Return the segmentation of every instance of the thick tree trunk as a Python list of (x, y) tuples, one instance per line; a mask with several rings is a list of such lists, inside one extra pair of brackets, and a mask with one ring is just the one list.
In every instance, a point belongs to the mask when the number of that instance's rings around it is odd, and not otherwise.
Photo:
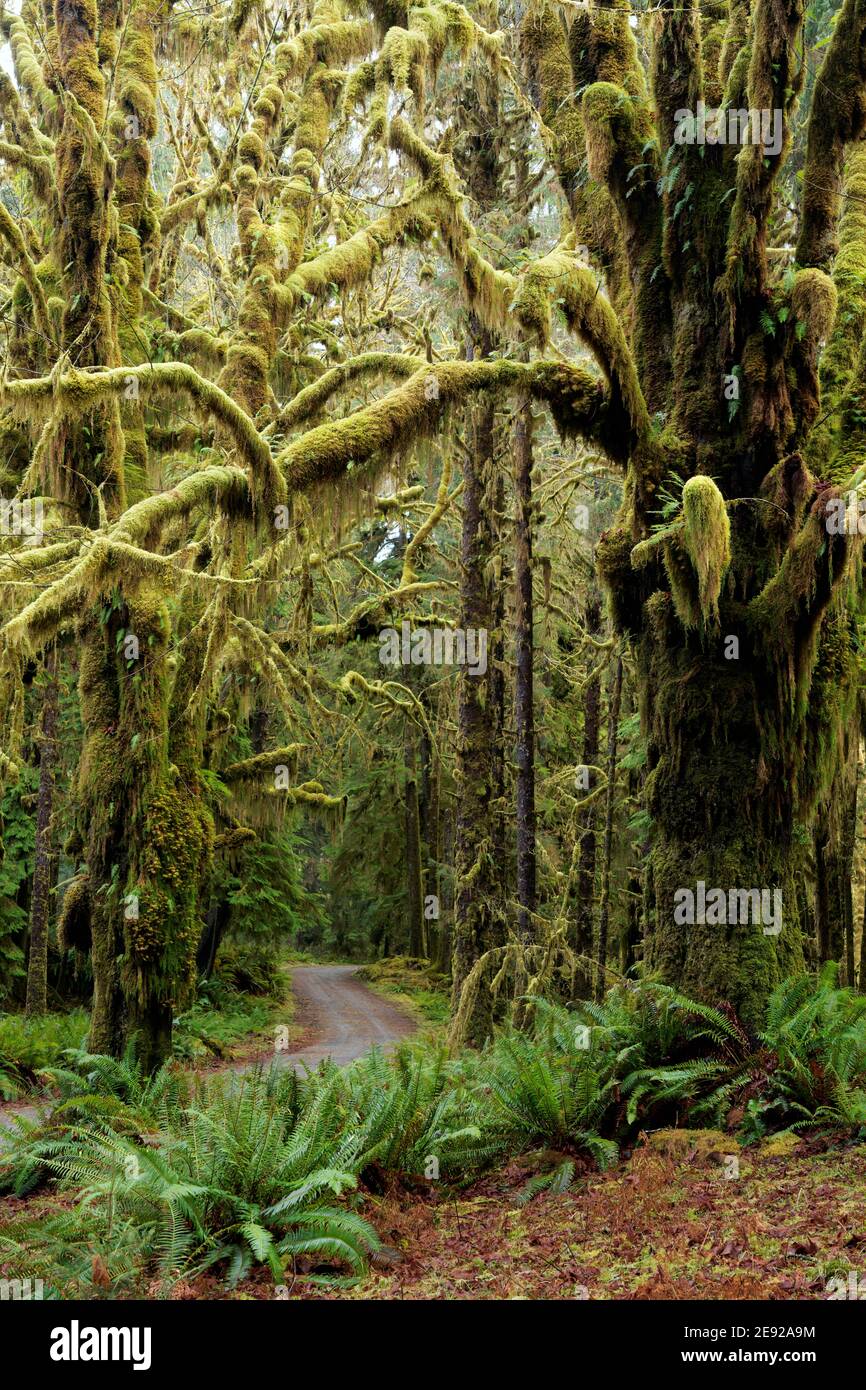
[[(656, 919), (646, 955), (648, 966), (693, 997), (731, 1003), (746, 1026), (756, 1031), (764, 1025), (766, 999), (784, 975), (803, 969), (796, 891), (800, 860), (794, 837), (794, 809), (783, 769), (767, 766), (758, 714), (764, 704), (772, 710), (776, 696), (763, 668), (751, 669), (745, 641), (738, 660), (726, 660), (722, 635), (710, 646), (696, 636), (683, 643), (681, 630), (667, 635), (677, 620), (666, 608), (658, 610), (639, 647), (638, 685), (644, 720), (649, 733), (648, 808), (654, 820), (652, 863)], [(702, 913), (699, 895), (713, 889), (725, 894), (725, 905)]]
[(819, 808), (814, 833), (816, 869), (816, 922), (818, 959), (820, 964), (830, 961), (838, 962), (847, 984), (854, 985), (854, 948), (852, 879), (856, 828), (857, 776), (857, 740), (849, 739), (845, 758), (840, 767), (829, 797)]
[(27, 1017), (44, 1014), (47, 1008), (47, 978), (48, 944), (51, 902), (55, 858), (52, 845), (52, 816), (54, 800), (59, 702), (58, 662), (56, 648), (52, 647), (45, 660), (46, 683), (44, 687), (40, 747), (40, 769), (35, 838), (33, 887), (31, 901), (26, 1010)]

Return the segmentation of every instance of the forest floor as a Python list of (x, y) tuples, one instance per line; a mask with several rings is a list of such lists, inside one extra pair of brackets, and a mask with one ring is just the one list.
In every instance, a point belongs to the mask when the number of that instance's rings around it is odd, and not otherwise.
[[(777, 1136), (742, 1149), (733, 1136), (719, 1131), (660, 1130), (641, 1136), (633, 1151), (623, 1150), (620, 1163), (605, 1173), (578, 1159), (570, 1191), (527, 1198), (527, 1183), (568, 1156), (548, 1151), (523, 1155), (460, 1191), (426, 1180), (401, 1184), (366, 1173), (355, 1207), (375, 1228), (383, 1245), (367, 1275), (352, 1287), (321, 1285), (308, 1277), (326, 1270), (306, 1266), (277, 1293), (264, 1268), (230, 1292), (215, 1273), (177, 1284), (169, 1296), (178, 1299), (436, 1299), (773, 1300), (827, 1299), (829, 1279), (856, 1280), (855, 1288), (866, 1291), (866, 1144), (840, 1138)], [(217, 1066), (240, 1070), (269, 1061), (313, 1067), (326, 1055), (342, 1065), (375, 1046), (386, 1047), (434, 1022), (438, 1006), (420, 997), (437, 990), (412, 961), (371, 967), (291, 965), (295, 1010), (288, 1047), (261, 1053), (264, 1038)], [(26, 1209), (33, 1215), (53, 1213), (70, 1198), (44, 1192), (0, 1199), (0, 1226)], [(138, 1297), (165, 1296), (156, 1285), (138, 1288)]]
[[(656, 1300), (827, 1300), (829, 1279), (839, 1279), (841, 1288), (866, 1288), (866, 1144), (849, 1141), (770, 1139), (744, 1151), (721, 1132), (671, 1130), (644, 1135), (633, 1153), (605, 1174), (586, 1166), (567, 1193), (524, 1199), (527, 1180), (557, 1155), (524, 1155), (460, 1193), (429, 1183), (393, 1187), (385, 1192), (362, 1191), (358, 1209), (374, 1225), (383, 1245), (368, 1274), (350, 1288), (319, 1284), (304, 1275), (325, 1273), (325, 1267), (307, 1270), (276, 1290), (264, 1267), (230, 1291), (215, 1273), (177, 1283), (167, 1295), (172, 1300)], [(33, 1216), (53, 1214), (70, 1199), (46, 1192), (23, 1198), (0, 1198), (0, 1226), (27, 1211)], [(166, 1297), (166, 1290), (145, 1281), (131, 1297)], [(738, 1176), (730, 1176), (729, 1149), (739, 1160)]]
[[(646, 1137), (628, 1160), (605, 1173), (586, 1170), (567, 1193), (523, 1201), (524, 1188), (539, 1164), (526, 1155), (458, 1195), (436, 1192), (432, 1186), (368, 1196), (363, 1211), (387, 1246), (367, 1277), (350, 1289), (320, 1286), (299, 1278), (289, 1288), (289, 1297), (307, 1299), (641, 1299), (769, 1300), (827, 1299), (829, 1278), (847, 1281), (854, 1270), (860, 1291), (866, 1289), (866, 1145), (821, 1140), (771, 1140), (742, 1151), (729, 1136), (713, 1131), (661, 1131)], [(246, 1283), (229, 1296), (217, 1281), (198, 1281), (175, 1296), (200, 1298), (273, 1298), (266, 1281)], [(730, 1150), (738, 1157), (738, 1177), (731, 1176)]]

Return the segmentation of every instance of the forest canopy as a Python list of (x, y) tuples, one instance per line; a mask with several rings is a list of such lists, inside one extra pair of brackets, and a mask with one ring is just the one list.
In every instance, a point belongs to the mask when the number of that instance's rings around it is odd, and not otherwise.
[(148, 1068), (172, 1052), (172, 1029), (227, 951), (266, 971), (281, 942), (358, 958), (407, 954), (451, 977), (451, 1043), (483, 1042), (506, 1014), (519, 1022), (533, 998), (601, 999), (609, 985), (640, 972), (732, 1011), (753, 1032), (781, 981), (834, 961), (849, 986), (863, 985), (861, 918), (862, 534), (866, 156), (866, 5), (734, 0), (652, 6), (573, 0), (185, 4), (137, 0), (23, 0), (0, 10), (0, 264), (2, 536), (0, 990), (38, 1016), (57, 998), (90, 1006), (89, 1049), (119, 1057), (132, 1039)]

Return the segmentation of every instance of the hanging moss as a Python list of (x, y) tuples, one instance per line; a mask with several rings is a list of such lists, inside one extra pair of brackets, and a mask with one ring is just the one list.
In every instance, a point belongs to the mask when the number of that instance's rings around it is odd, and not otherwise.
[(593, 352), (613, 389), (614, 410), (622, 409), (627, 414), (634, 446), (649, 435), (649, 421), (636, 367), (621, 326), (593, 273), (580, 264), (566, 245), (532, 263), (520, 279), (511, 309), (524, 329), (534, 334), (542, 345), (546, 345), (550, 332), (552, 307), (561, 308), (570, 329), (579, 335)]
[(107, 400), (117, 402), (132, 381), (140, 382), (143, 389), (156, 395), (170, 392), (186, 394), (205, 416), (212, 415), (232, 437), (242, 461), (250, 468), (255, 492), (267, 511), (284, 498), (284, 486), (268, 446), (244, 410), (218, 386), (210, 382), (185, 363), (150, 363), (142, 365), (89, 371), (72, 370), (60, 376), (7, 382), (0, 387), (0, 400), (23, 418), (36, 421), (43, 420), (61, 403), (65, 414), (80, 418)]
[(722, 582), (730, 564), (730, 524), (724, 500), (717, 486), (710, 478), (698, 476), (687, 480), (682, 493), (684, 527), (682, 534), (683, 546), (698, 577), (698, 599), (701, 615), (705, 623), (718, 623), (718, 603)]
[(89, 951), (91, 946), (91, 906), (89, 877), (84, 873), (72, 879), (64, 893), (57, 920), (57, 932), (58, 946), (61, 951), (74, 949), (84, 952)]
[(866, 131), (866, 89), (864, 85), (863, 49), (866, 38), (866, 16), (857, 0), (846, 0), (840, 10), (815, 83), (807, 131), (807, 150), (803, 181), (803, 201), (796, 260), (801, 265), (828, 269), (838, 246), (836, 234), (838, 224), (846, 147), (860, 141)]
[[(559, 426), (572, 434), (605, 435), (607, 420), (605, 395), (602, 384), (585, 372), (563, 364), (540, 363), (532, 368), (503, 359), (473, 362), (447, 362), (428, 367), (378, 401), (342, 419), (312, 429), (281, 452), (276, 462), (284, 471), (290, 489), (302, 489), (342, 475), (350, 464), (354, 469), (376, 458), (389, 458), (396, 449), (432, 430), (444, 409), (474, 392), (492, 388), (507, 392), (528, 384), (531, 393), (550, 402)], [(610, 421), (609, 437), (613, 448), (616, 426), (622, 432), (622, 421)]]

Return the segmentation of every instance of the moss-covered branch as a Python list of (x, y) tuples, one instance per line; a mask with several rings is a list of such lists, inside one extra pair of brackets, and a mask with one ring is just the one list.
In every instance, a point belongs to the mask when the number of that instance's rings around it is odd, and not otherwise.
[(30, 257), (22, 233), (12, 218), (4, 204), (0, 201), (0, 237), (6, 242), (12, 253), (17, 268), (23, 280), (31, 299), (36, 326), (44, 339), (43, 352), (47, 356), (54, 337), (46, 300), (43, 288), (39, 280), (36, 267)]
[(622, 462), (625, 440), (630, 434), (628, 423), (613, 418), (604, 384), (583, 370), (564, 364), (541, 363), (530, 365), (503, 360), (442, 363), (426, 367), (378, 401), (346, 417), (312, 429), (277, 455), (277, 464), (283, 470), (290, 490), (302, 489), (342, 476), (347, 470), (362, 467), (375, 458), (384, 458), (435, 429), (445, 409), (464, 400), (471, 393), (490, 388), (504, 394), (528, 388), (535, 398), (550, 401), (557, 424), (566, 432), (596, 440)]
[(202, 418), (213, 417), (233, 439), (241, 460), (250, 470), (255, 497), (268, 509), (284, 497), (284, 485), (268, 446), (244, 410), (218, 386), (206, 379), (186, 363), (156, 363), (89, 371), (71, 370), (55, 376), (5, 382), (0, 389), (0, 402), (10, 407), (18, 417), (34, 421), (45, 419), (59, 404), (66, 413), (80, 415), (99, 403), (118, 399), (134, 390), (133, 383), (145, 392), (155, 396), (180, 393), (188, 397)]

